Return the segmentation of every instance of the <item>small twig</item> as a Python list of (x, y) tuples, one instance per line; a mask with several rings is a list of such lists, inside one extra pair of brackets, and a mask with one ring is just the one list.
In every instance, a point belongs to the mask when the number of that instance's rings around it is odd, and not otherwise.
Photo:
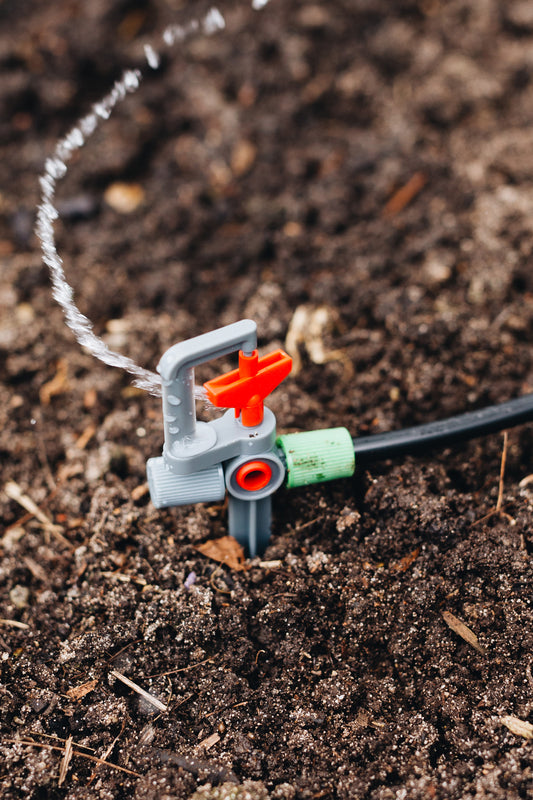
[[(103, 760), (95, 756), (75, 750), (73, 750), (72, 755), (82, 757), (98, 764), (102, 764), (111, 768), (139, 778), (141, 774), (115, 764)], [(15, 739), (7, 738), (3, 740), (4, 743), (17, 744), (34, 747), (38, 747), (61, 752), (65, 752), (65, 748), (52, 745), (46, 743), (36, 742), (31, 740)]]
[[(48, 734), (41, 732), (36, 732), (32, 731), (30, 735), (37, 735), (41, 737), (49, 739), (56, 742), (61, 742), (63, 745), (66, 744), (66, 739), (53, 735)], [(95, 752), (95, 748), (79, 743), (75, 743), (76, 748), (83, 748), (84, 750), (88, 750), (94, 753)], [(62, 747), (57, 749), (63, 749)]]
[(116, 670), (112, 670), (111, 674), (141, 696), (149, 703), (160, 711), (165, 712), (168, 710), (168, 706), (163, 703), (157, 698)]
[(65, 745), (64, 751), (64, 755), (61, 763), (59, 776), (58, 787), (62, 786), (65, 780), (70, 762), (72, 758), (73, 751), (72, 746), (73, 738), (71, 734), (67, 739)]
[(195, 664), (180, 668), (175, 669), (162, 673), (152, 674), (145, 677), (149, 678), (164, 677), (182, 672), (189, 671), (210, 662), (213, 662), (217, 656), (213, 656)]
[(503, 447), (501, 459), (499, 481), (498, 497), (495, 512), (499, 513), (502, 508), (504, 485), (505, 472), (508, 448), (508, 431), (506, 430), (503, 435), (504, 437)]
[(317, 522), (322, 520), (323, 518), (324, 520), (324, 514), (313, 519), (308, 521), (305, 523), (300, 525), (296, 525), (294, 529), (293, 528), (293, 532), (298, 532), (298, 533), (307, 528), (311, 526)]
[(9, 481), (4, 487), (4, 491), (10, 499), (15, 501), (40, 522), (46, 530), (50, 532), (63, 544), (72, 549), (72, 545), (62, 534), (63, 528), (51, 522), (49, 518), (37, 505), (30, 497), (23, 493), (21, 488), (15, 481)]
[(474, 527), (484, 522), (493, 516), (498, 515), (505, 518), (511, 525), (515, 525), (515, 519), (510, 515), (503, 511), (503, 504), (504, 484), (508, 446), (508, 431), (504, 431), (504, 437), (499, 476), (498, 494), (496, 506), (484, 516), (472, 523), (471, 527)]
[(387, 202), (382, 212), (382, 216), (387, 217), (392, 217), (399, 213), (412, 201), (425, 185), (427, 181), (427, 177), (421, 172), (416, 172), (401, 188), (397, 190)]
[[(117, 735), (112, 741), (101, 757), (103, 762), (107, 763), (107, 759), (112, 751), (117, 741), (124, 731), (126, 724), (126, 719), (124, 719), (122, 723), (121, 730)], [(87, 785), (89, 786), (92, 782), (96, 776), (99, 765), (97, 765), (93, 771), (90, 777)]]
[(131, 642), (130, 642), (117, 651), (117, 652), (110, 657), (107, 663), (109, 664), (130, 647), (142, 641), (142, 638), (140, 638)]

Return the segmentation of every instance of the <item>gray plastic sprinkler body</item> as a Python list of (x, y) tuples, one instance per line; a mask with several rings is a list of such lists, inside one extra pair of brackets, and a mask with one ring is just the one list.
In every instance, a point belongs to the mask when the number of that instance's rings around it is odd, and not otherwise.
[[(272, 411), (263, 407), (263, 398), (289, 374), (292, 364), (291, 360), (281, 349), (259, 359), (257, 351), (256, 323), (250, 320), (241, 321), (174, 345), (162, 357), (157, 368), (162, 380), (165, 443), (162, 457), (148, 459), (147, 470), (151, 499), (157, 508), (200, 502), (216, 502), (224, 500), (226, 488), (229, 494), (229, 532), (254, 555), (265, 548), (270, 535), (271, 495), (283, 483), (285, 468), (276, 450), (276, 422)], [(230, 409), (220, 418), (207, 423), (196, 421), (194, 391), (194, 366), (239, 351), (239, 368), (205, 384), (207, 395), (214, 405)]]

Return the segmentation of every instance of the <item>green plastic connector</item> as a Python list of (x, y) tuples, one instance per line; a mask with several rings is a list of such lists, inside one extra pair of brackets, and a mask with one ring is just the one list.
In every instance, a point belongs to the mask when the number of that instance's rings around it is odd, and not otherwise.
[(351, 435), (347, 429), (343, 427), (282, 435), (277, 438), (276, 443), (283, 455), (287, 470), (287, 487), (292, 488), (352, 476), (355, 470), (355, 462), (354, 447)]

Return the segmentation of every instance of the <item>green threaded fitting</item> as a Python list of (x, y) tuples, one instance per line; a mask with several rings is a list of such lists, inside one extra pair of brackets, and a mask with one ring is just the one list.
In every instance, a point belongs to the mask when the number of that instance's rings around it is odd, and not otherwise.
[(339, 427), (329, 429), (282, 435), (277, 438), (276, 443), (283, 453), (287, 469), (287, 487), (292, 488), (352, 476), (355, 470), (355, 462), (354, 447), (351, 435), (346, 428)]

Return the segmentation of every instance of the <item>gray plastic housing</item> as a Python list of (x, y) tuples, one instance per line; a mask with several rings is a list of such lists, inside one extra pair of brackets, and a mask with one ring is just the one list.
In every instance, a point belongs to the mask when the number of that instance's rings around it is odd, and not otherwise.
[(253, 491), (248, 490), (239, 485), (237, 477), (240, 468), (251, 461), (245, 456), (236, 458), (225, 464), (225, 480), (229, 495), (228, 512), (228, 524), (230, 533), (247, 549), (251, 557), (265, 550), (269, 542), (271, 530), (271, 496), (283, 483), (285, 476), (285, 469), (283, 463), (274, 451), (270, 451), (259, 454), (259, 458), (255, 457), (253, 461), (258, 461), (269, 466), (271, 470), (271, 475), (267, 484), (260, 489)]
[[(174, 345), (162, 357), (157, 368), (162, 377), (163, 413), (165, 439), (162, 457), (148, 459), (147, 474), (152, 503), (159, 508), (203, 502), (218, 502), (223, 501), (227, 487), (229, 494), (229, 533), (245, 546), (252, 557), (266, 548), (270, 536), (271, 514), (271, 494), (283, 483), (285, 468), (275, 452), (276, 421), (273, 413), (265, 407), (262, 423), (246, 428), (230, 409), (221, 417), (206, 423), (197, 421), (195, 411), (194, 366), (240, 350), (249, 356), (257, 347), (256, 323), (251, 320), (242, 320), (235, 323)], [(268, 483), (258, 490), (242, 488), (236, 479), (237, 469), (258, 458), (267, 463), (271, 474)]]
[[(176, 344), (167, 350), (160, 360), (156, 370), (161, 374), (164, 429), (165, 439), (164, 454), (168, 464), (178, 471), (181, 463), (188, 464), (191, 456), (210, 450), (216, 439), (214, 428), (210, 423), (198, 424), (196, 419), (194, 389), (194, 367), (201, 364), (240, 350), (248, 354), (252, 353), (257, 347), (256, 323), (251, 320), (242, 320), (235, 323)], [(192, 470), (184, 469), (183, 474)], [(202, 468), (197, 466), (192, 469)]]
[(224, 472), (221, 463), (205, 470), (191, 473), (187, 475), (176, 475), (167, 465), (163, 456), (147, 460), (147, 476), (152, 502), (156, 508), (161, 508), (203, 502), (219, 502), (224, 499), (226, 491)]

